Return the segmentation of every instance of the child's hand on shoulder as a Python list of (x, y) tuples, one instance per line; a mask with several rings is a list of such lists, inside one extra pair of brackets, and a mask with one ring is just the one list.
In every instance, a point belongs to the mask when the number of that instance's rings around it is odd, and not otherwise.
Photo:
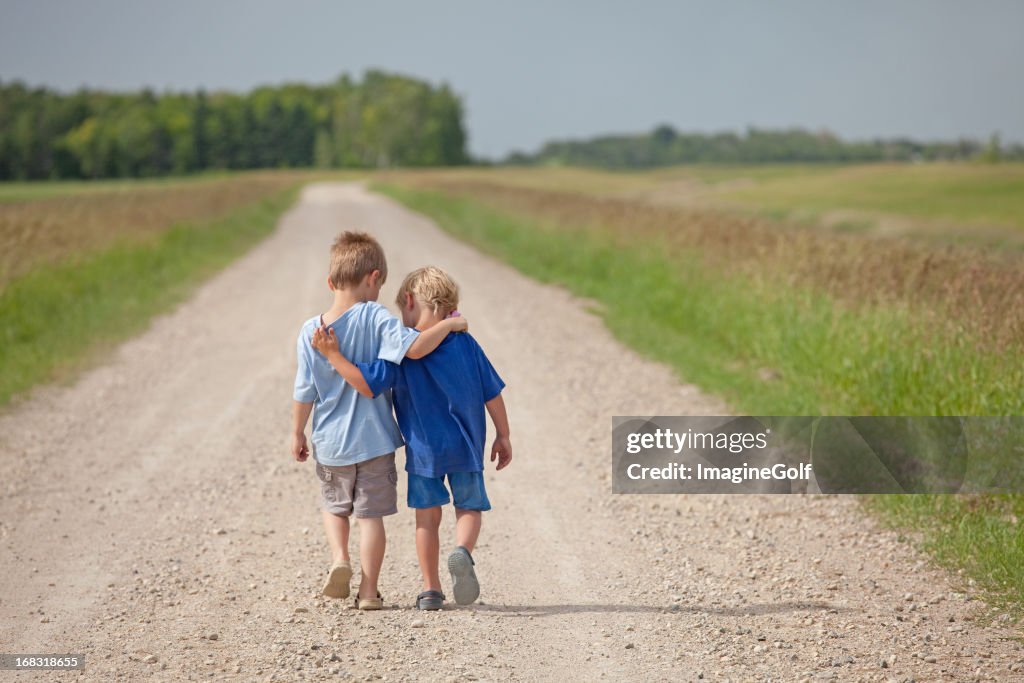
[(509, 436), (497, 436), (492, 447), (490, 459), (493, 463), (497, 459), (497, 465), (496, 470), (500, 470), (507, 466), (512, 461), (512, 448)]
[(311, 343), (312, 347), (325, 356), (327, 356), (332, 352), (339, 352), (339, 345), (335, 334), (333, 328), (318, 327), (315, 331)]
[(445, 321), (449, 326), (451, 332), (464, 332), (468, 331), (468, 322), (456, 309), (448, 315)]

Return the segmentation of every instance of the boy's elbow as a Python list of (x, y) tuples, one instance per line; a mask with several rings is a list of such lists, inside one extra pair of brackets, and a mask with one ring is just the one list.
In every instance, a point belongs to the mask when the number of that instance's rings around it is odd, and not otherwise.
[(369, 388), (362, 388), (358, 389), (359, 393), (363, 396), (372, 399), (376, 396)]

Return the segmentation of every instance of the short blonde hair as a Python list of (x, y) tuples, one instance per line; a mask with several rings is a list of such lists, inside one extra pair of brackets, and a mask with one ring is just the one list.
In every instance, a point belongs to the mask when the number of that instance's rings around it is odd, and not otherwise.
[(457, 285), (447, 272), (440, 268), (433, 266), (425, 266), (409, 273), (404, 279), (399, 288), (396, 300), (399, 306), (404, 306), (406, 294), (410, 294), (423, 305), (430, 307), (435, 314), (447, 315), (457, 308), (459, 301), (459, 293)]
[(332, 286), (338, 289), (359, 284), (365, 276), (379, 269), (382, 283), (386, 281), (387, 273), (387, 265), (383, 249), (377, 240), (365, 232), (345, 231), (337, 236), (332, 245), (331, 252), (329, 276)]

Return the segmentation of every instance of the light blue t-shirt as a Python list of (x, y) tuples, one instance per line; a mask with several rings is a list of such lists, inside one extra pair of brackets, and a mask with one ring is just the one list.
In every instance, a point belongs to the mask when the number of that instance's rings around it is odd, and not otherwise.
[[(301, 402), (314, 402), (312, 437), (314, 459), (321, 464), (335, 466), (355, 464), (394, 451), (404, 443), (393, 415), (390, 391), (370, 399), (361, 395), (338, 374), (323, 355), (310, 346), (313, 334), (320, 323), (320, 315), (305, 322), (297, 340), (297, 370), (294, 389), (294, 400)], [(415, 329), (405, 327), (400, 320), (377, 302), (363, 302), (353, 306), (328, 326), (334, 330), (342, 354), (351, 361), (368, 363), (378, 359), (399, 363), (419, 334)]]

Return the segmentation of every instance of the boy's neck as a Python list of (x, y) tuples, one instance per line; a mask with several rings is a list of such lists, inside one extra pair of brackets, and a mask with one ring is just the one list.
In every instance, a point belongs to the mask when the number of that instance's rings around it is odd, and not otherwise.
[(415, 326), (418, 331), (422, 332), (427, 330), (445, 319), (445, 315), (433, 313), (430, 309), (423, 309)]
[(358, 303), (362, 303), (368, 300), (362, 292), (356, 288), (334, 289), (334, 300), (332, 306), (323, 315), (323, 320), (324, 324), (330, 324), (339, 318), (349, 309)]

